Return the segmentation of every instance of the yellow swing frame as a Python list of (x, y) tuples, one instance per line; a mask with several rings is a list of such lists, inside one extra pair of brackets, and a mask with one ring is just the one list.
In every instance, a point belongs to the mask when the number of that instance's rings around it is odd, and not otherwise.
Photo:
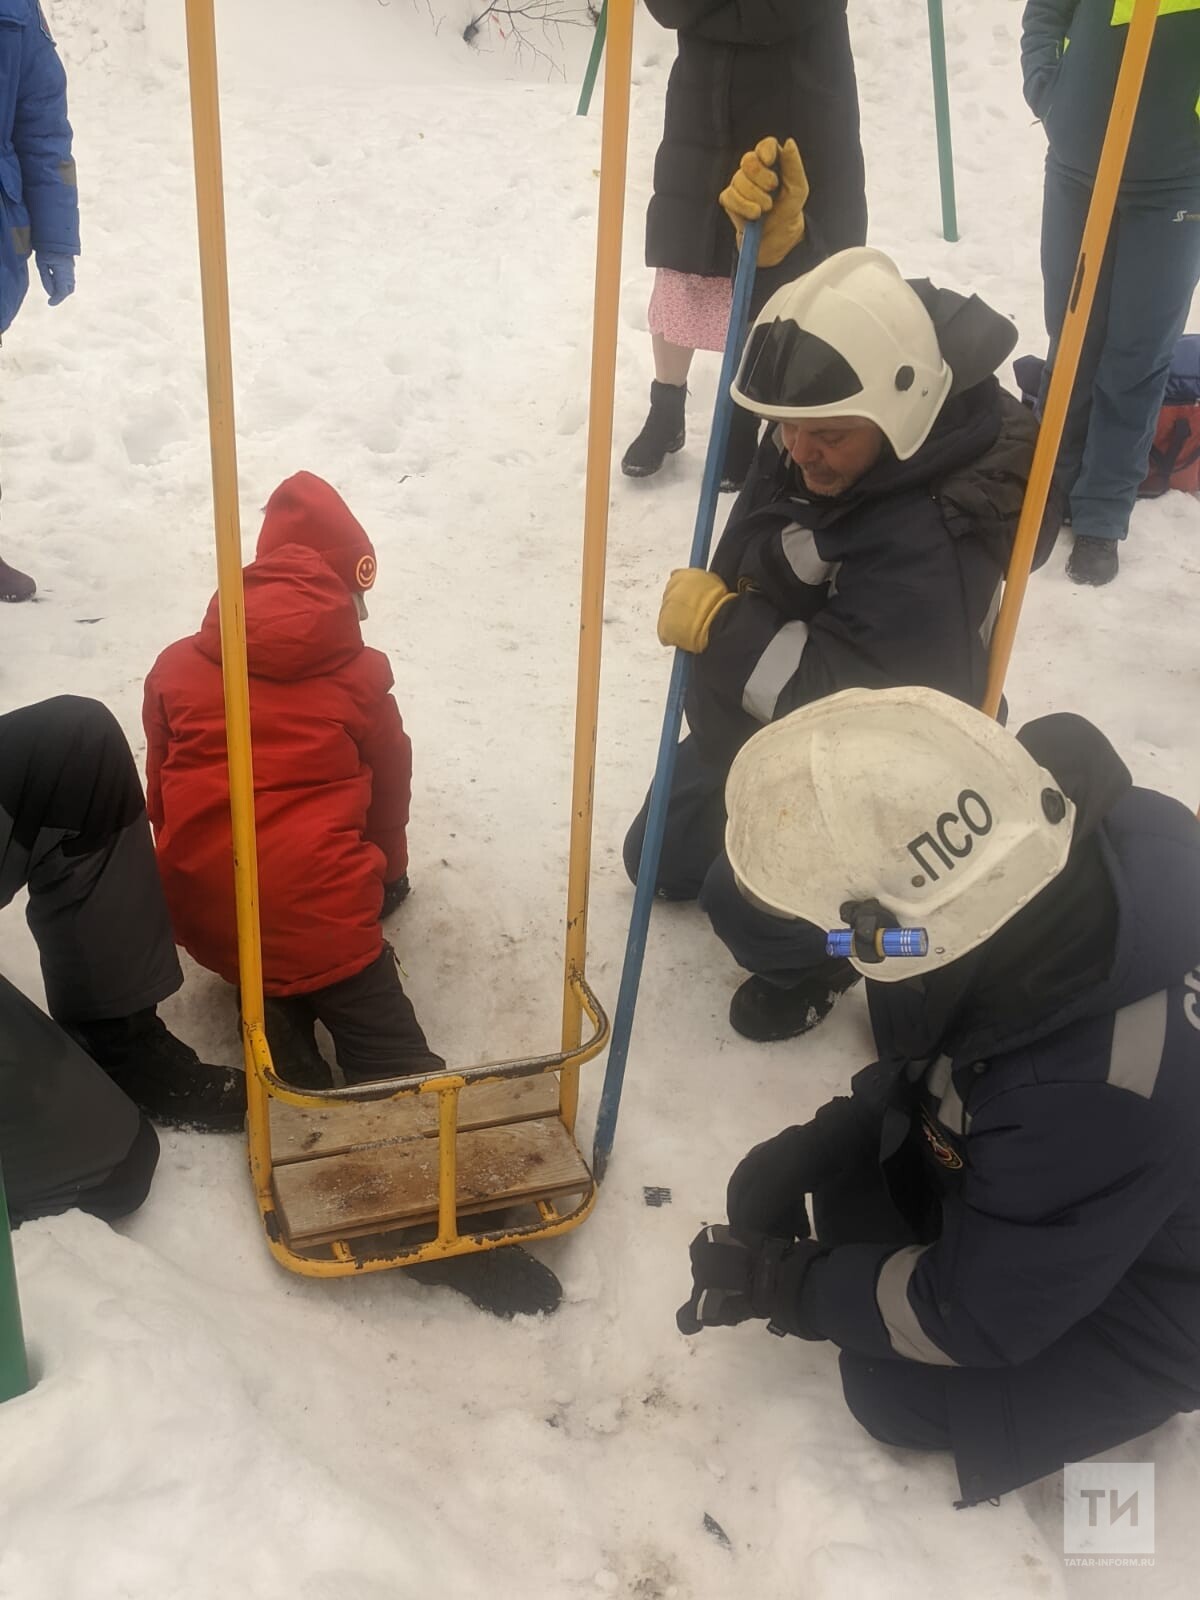
[[(269, 1247), (284, 1267), (304, 1275), (330, 1277), (410, 1265), (560, 1234), (581, 1224), (595, 1204), (598, 1188), (575, 1139), (579, 1067), (600, 1053), (608, 1040), (608, 1020), (585, 975), (592, 819), (634, 0), (614, 0), (609, 9), (588, 445), (561, 1042), (556, 1052), (349, 1089), (302, 1093), (274, 1070), (264, 1026), (248, 674), (247, 670), (214, 0), (185, 0), (199, 237), (247, 1098), (247, 1127), (252, 1180)], [(514, 1223), (515, 1205), (534, 1218)]]

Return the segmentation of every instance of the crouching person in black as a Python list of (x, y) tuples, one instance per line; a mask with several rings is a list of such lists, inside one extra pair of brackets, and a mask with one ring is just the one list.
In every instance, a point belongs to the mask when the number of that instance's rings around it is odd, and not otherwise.
[(182, 983), (151, 842), (143, 792), (127, 743), (113, 716), (96, 701), (64, 696), (0, 716), (0, 905), (8, 904), (23, 886), (29, 889), (27, 918), (39, 949), (49, 1017), (6, 981), (0, 978), (0, 1160), (14, 1222), (78, 1207), (108, 1219), (141, 1205), (157, 1162), (158, 1142), (151, 1121), (216, 1130), (240, 1128), (245, 1112), (244, 1077), (238, 1071), (206, 1065), (160, 1021), (154, 1008)]
[[(733, 997), (729, 1021), (739, 1034), (759, 1041), (793, 1037), (819, 1022), (856, 975), (846, 962), (826, 960), (821, 930), (758, 912), (736, 894), (723, 852), (725, 778), (737, 750), (760, 726), (837, 690), (921, 683), (976, 705), (984, 694), (989, 643), (1036, 441), (1036, 423), (993, 375), (1017, 337), (1012, 324), (978, 300), (905, 279), (881, 252), (859, 247), (837, 254), (774, 294), (751, 331), (732, 394), (737, 404), (771, 423), (708, 570), (684, 569), (670, 575), (659, 621), (659, 638), (694, 655), (685, 709), (690, 732), (679, 748), (657, 888), (666, 899), (697, 899), (739, 964), (752, 972)], [(647, 818), (644, 807), (625, 841), (625, 867), (636, 878)], [(787, 202), (784, 195), (764, 223), (764, 247)], [(743, 161), (764, 181), (772, 176), (752, 154)]]
[[(1141, 1434), (1200, 1401), (1200, 826), (1180, 803), (1134, 786), (1106, 739), (1081, 718), (1055, 715), (1027, 725), (1016, 740), (974, 710), (923, 688), (838, 694), (761, 731), (741, 752), (730, 773), (728, 855), (743, 891), (764, 904), (824, 925), (851, 922), (880, 1059), (854, 1077), (851, 1094), (749, 1152), (728, 1183), (728, 1225), (705, 1228), (692, 1244), (694, 1295), (678, 1316), (683, 1332), (765, 1318), (777, 1332), (838, 1344), (846, 1403), (868, 1431), (891, 1446), (953, 1451), (965, 1502), (990, 1498)], [(927, 931), (926, 957), (878, 959), (876, 939), (898, 925)]]

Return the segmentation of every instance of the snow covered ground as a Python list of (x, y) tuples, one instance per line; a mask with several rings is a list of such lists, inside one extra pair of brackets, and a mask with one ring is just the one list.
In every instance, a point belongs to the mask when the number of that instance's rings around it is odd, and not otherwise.
[[(843, 1411), (832, 1350), (744, 1330), (683, 1341), (674, 1328), (692, 1232), (721, 1211), (726, 1174), (750, 1143), (814, 1110), (870, 1055), (868, 1027), (857, 995), (803, 1046), (751, 1047), (730, 1034), (725, 1007), (739, 976), (694, 909), (656, 910), (616, 1155), (594, 1218), (542, 1252), (563, 1280), (567, 1303), (552, 1321), (501, 1324), (399, 1273), (320, 1285), (286, 1276), (264, 1250), (238, 1140), (168, 1135), (151, 1201), (118, 1229), (75, 1215), (23, 1227), (14, 1241), (38, 1387), (0, 1412), (0, 1600), (406, 1600), (410, 1597), (855, 1600), (964, 1589), (982, 1598), (1194, 1594), (1200, 1429), (1187, 1419), (1116, 1455), (1158, 1462), (1158, 1565), (1132, 1574), (1065, 1569), (1057, 1481), (960, 1514), (951, 1464), (877, 1448)], [(368, 636), (390, 652), (416, 752), (412, 901), (396, 924), (418, 1014), (453, 1063), (555, 1043), (600, 122), (573, 115), (587, 36), (566, 39), (567, 83), (484, 32), (485, 53), (462, 46), (463, 2), (436, 27), (444, 0), (224, 0), (219, 9), (244, 525), (249, 549), (269, 489), (302, 466), (337, 482), (377, 541), (381, 570)], [(52, 313), (35, 292), (2, 351), (3, 553), (39, 579), (39, 604), (4, 608), (3, 710), (60, 691), (92, 693), (112, 704), (139, 751), (141, 679), (163, 644), (196, 627), (214, 582), (181, 0), (48, 0), (70, 75), (86, 234), (77, 296)], [(924, 20), (919, 0), (857, 0), (853, 6), (874, 238), (911, 272), (977, 291), (1019, 322), (1023, 347), (1042, 350), (1037, 249), (1042, 137), (1019, 98), (1017, 0), (952, 0), (947, 9), (963, 242), (941, 241)], [(1064, 548), (1033, 584), (1010, 682), (1014, 722), (1053, 708), (1081, 710), (1106, 729), (1142, 781), (1200, 801), (1197, 504), (1176, 494), (1139, 508), (1118, 584), (1097, 594), (1067, 584)], [(652, 630), (663, 575), (687, 550), (717, 364), (697, 361), (689, 446), (653, 484), (613, 483), (590, 977), (613, 1002), (631, 896), (619, 867), (618, 844), (649, 777), (669, 663)], [(641, 421), (650, 374), (640, 230), (673, 40), (641, 15), (636, 48), (616, 435), (618, 451)], [(238, 1060), (230, 991), (193, 968), (168, 1020), (213, 1059)], [(37, 995), (36, 959), (17, 906), (1, 918), (4, 971)], [(582, 1130), (589, 1135), (601, 1068), (586, 1073)], [(642, 1186), (669, 1187), (672, 1204), (648, 1209)]]

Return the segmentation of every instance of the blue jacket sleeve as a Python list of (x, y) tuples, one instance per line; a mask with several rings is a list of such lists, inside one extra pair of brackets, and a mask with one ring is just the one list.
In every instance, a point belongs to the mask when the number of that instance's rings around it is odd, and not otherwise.
[(1039, 119), (1043, 117), (1056, 78), (1071, 20), (1080, 0), (1028, 0), (1022, 19), (1021, 56), (1024, 96), (1029, 107)]
[(67, 84), (65, 72), (53, 42), (43, 28), (36, 5), (30, 5), (31, 19), (23, 31), (20, 72), (13, 128), (13, 145), (20, 163), (25, 204), (30, 215), (32, 242), (35, 251), (75, 256), (80, 253), (79, 220), (75, 169), (72, 157), (72, 132), (67, 114)]
[(974, 1121), (968, 1143), (968, 1166), (964, 1186), (944, 1207), (943, 1232), (935, 1244), (894, 1250), (869, 1244), (838, 1247), (812, 1266), (801, 1294), (803, 1318), (838, 1345), (867, 1355), (950, 1366), (995, 1367), (1026, 1362), (1100, 1307), (1193, 1186), (1195, 1125), (1189, 1117), (1171, 1117), (1162, 1106), (1102, 1082), (1030, 1086), (995, 1097)]

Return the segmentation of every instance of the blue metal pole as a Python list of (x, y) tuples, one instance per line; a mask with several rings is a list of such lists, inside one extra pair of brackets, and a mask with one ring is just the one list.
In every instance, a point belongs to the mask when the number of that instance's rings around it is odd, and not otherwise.
[[(630, 924), (593, 1147), (593, 1172), (597, 1181), (602, 1181), (613, 1145), (666, 822), (666, 815), (684, 706), (689, 660), (687, 652), (675, 651), (661, 733)], [(733, 405), (730, 390), (740, 357), (757, 261), (762, 222), (751, 222), (745, 228), (734, 285), (730, 317), (689, 560), (691, 567), (707, 565)]]

